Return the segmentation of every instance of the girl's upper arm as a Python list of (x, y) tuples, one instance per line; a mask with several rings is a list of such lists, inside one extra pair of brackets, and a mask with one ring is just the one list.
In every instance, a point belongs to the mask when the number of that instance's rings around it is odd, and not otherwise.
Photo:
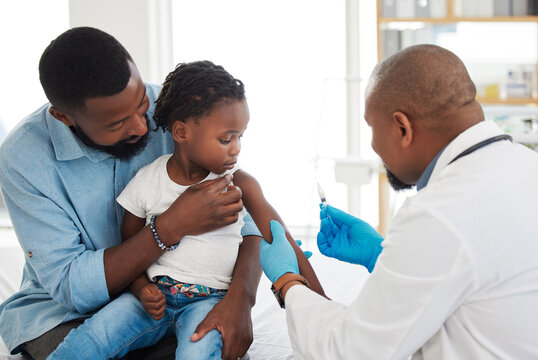
[(294, 250), (297, 257), (300, 272), (308, 281), (314, 291), (323, 296), (325, 296), (323, 289), (310, 263), (301, 249), (294, 240), (284, 223), (278, 214), (265, 198), (259, 184), (256, 179), (244, 171), (239, 170), (234, 173), (233, 183), (242, 190), (242, 197), (244, 205), (252, 217), (266, 242), (272, 243), (273, 240), (270, 227), (270, 221), (275, 220), (279, 221), (285, 229), (287, 238)]
[(270, 220), (278, 220), (286, 230), (286, 228), (284, 223), (278, 214), (265, 198), (260, 185), (254, 177), (242, 170), (239, 170), (234, 173), (233, 183), (241, 189), (242, 193), (242, 199), (245, 207), (253, 219), (264, 238), (268, 241), (272, 243), (272, 237), (270, 229)]
[(124, 241), (135, 235), (137, 233), (145, 226), (145, 218), (140, 218), (126, 210), (125, 211), (122, 224), (121, 233), (122, 241)]

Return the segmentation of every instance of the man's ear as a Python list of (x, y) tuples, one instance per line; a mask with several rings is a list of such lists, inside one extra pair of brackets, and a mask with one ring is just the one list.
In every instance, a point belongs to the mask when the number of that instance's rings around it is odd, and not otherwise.
[(175, 142), (180, 144), (185, 143), (187, 142), (188, 126), (189, 125), (182, 121), (174, 121), (171, 130), (172, 135)]
[(54, 107), (55, 106), (51, 106), (48, 111), (54, 118), (60, 121), (66, 125), (70, 127), (75, 125), (75, 122), (73, 118), (67, 114), (62, 112)]
[(398, 133), (400, 137), (400, 143), (403, 148), (407, 148), (412, 142), (414, 137), (414, 133), (412, 125), (408, 117), (404, 112), (396, 111), (393, 115), (393, 120), (394, 124), (397, 128)]

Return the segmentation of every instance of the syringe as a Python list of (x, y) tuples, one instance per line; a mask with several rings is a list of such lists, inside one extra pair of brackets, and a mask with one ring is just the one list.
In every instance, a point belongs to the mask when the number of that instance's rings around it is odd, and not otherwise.
[(326, 207), (328, 205), (326, 199), (325, 193), (319, 183), (318, 181), (317, 185), (318, 189), (318, 193), (322, 204), (322, 207)]

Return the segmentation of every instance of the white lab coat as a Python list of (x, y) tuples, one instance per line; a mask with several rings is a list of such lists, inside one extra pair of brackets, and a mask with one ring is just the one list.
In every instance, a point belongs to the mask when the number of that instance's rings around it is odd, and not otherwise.
[(395, 217), (383, 244), (383, 250), (372, 273), (366, 282), (357, 299), (347, 306), (325, 299), (303, 286), (293, 286), (286, 295), (286, 312), (290, 338), (296, 359), (404, 359), (413, 354), (413, 359), (537, 359), (538, 352), (538, 154), (520, 145), (505, 141), (490, 144), (448, 165), (453, 158), (474, 144), (503, 133), (494, 123), (486, 121), (472, 127), (461, 134), (448, 145), (438, 160), (427, 186), (406, 201)]

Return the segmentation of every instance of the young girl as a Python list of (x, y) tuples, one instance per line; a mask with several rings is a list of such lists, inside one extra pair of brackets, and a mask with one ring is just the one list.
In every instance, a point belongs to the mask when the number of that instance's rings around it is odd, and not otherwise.
[[(257, 181), (237, 165), (241, 139), (249, 121), (249, 113), (242, 81), (234, 78), (221, 67), (207, 61), (200, 61), (180, 65), (168, 75), (156, 103), (154, 118), (158, 127), (172, 134), (175, 145), (174, 153), (160, 158), (140, 170), (116, 200), (126, 209), (121, 234), (127, 239), (149, 223), (158, 242), (157, 216), (168, 208), (177, 197), (190, 186), (211, 179), (233, 173), (233, 183), (241, 189), (243, 202), (265, 239), (271, 242), (270, 220), (282, 221), (276, 212), (265, 199)], [(139, 298), (144, 308), (156, 321), (166, 316), (173, 322), (178, 342), (175, 358), (182, 358), (182, 354), (196, 354), (195, 358), (206, 359), (221, 359), (222, 339), (218, 331), (212, 330), (199, 341), (193, 343), (190, 339), (196, 328), (215, 304), (223, 297), (230, 284), (239, 246), (242, 242), (241, 229), (246, 211), (242, 210), (236, 223), (205, 234), (184, 237), (172, 248), (162, 247), (165, 252), (151, 267), (130, 286), (131, 291)], [(289, 239), (297, 254), (301, 273), (320, 294), (324, 293), (304, 253), (287, 232)]]

